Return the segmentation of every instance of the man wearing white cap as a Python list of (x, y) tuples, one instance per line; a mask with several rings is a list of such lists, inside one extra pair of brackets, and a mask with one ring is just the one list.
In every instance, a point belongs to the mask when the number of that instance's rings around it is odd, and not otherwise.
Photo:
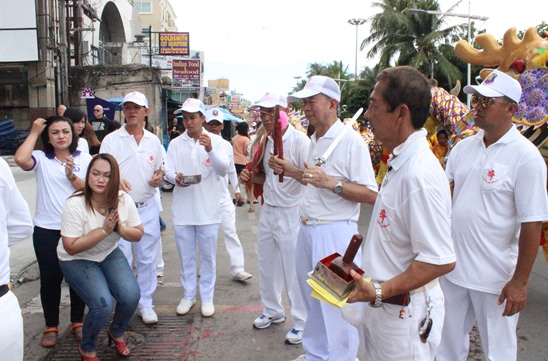
[(466, 360), (469, 350), (469, 333), (473, 325), (477, 325), (485, 358), (493, 361), (517, 359), (517, 342), (516, 329), (520, 310), (524, 308), (527, 298), (527, 284), (538, 248), (542, 222), (548, 220), (548, 202), (546, 192), (546, 166), (539, 152), (532, 143), (522, 136), (512, 123), (512, 118), (517, 110), (521, 95), (520, 83), (506, 74), (494, 69), (480, 85), (464, 87), (464, 92), (472, 95), (472, 104), (474, 108), (474, 122), (481, 129), (476, 135), (461, 141), (453, 148), (448, 160), (446, 172), (453, 189), (452, 232), (458, 262), (455, 270), (442, 278), (442, 287), (446, 297), (446, 312), (441, 344), (437, 356), (438, 361)]
[[(304, 201), (300, 209), (301, 222), (296, 247), (296, 269), (300, 287), (308, 313), (303, 335), (303, 348), (306, 353), (297, 360), (336, 360), (347, 361), (354, 360), (358, 351), (358, 334), (356, 329), (342, 318), (340, 310), (311, 297), (311, 290), (306, 281), (309, 273), (322, 258), (334, 253), (344, 254), (353, 235), (358, 232), (357, 223), (362, 202), (374, 204), (377, 193), (377, 186), (368, 148), (357, 132), (347, 130), (336, 114), (340, 100), (340, 89), (333, 79), (323, 76), (312, 76), (303, 89), (289, 97), (289, 101), (302, 99), (304, 111), (309, 122), (315, 126), (315, 132), (312, 136), (309, 154), (303, 169), (276, 157), (271, 157), (270, 165), (277, 173), (284, 172), (285, 176), (292, 177), (307, 186)], [(331, 153), (326, 152), (339, 136), (341, 137)], [(361, 251), (353, 261), (359, 266), (361, 262)]]
[[(198, 282), (201, 299), (201, 312), (204, 317), (211, 317), (215, 312), (213, 300), (216, 277), (216, 244), (219, 225), (222, 221), (220, 202), (221, 197), (217, 177), (223, 177), (228, 173), (229, 157), (224, 151), (222, 138), (203, 129), (205, 118), (205, 107), (199, 99), (188, 98), (176, 114), (182, 113), (185, 132), (170, 142), (167, 153), (166, 175), (169, 181), (176, 184), (173, 195), (172, 218), (177, 246), (181, 263), (181, 282), (184, 289), (184, 295), (177, 308), (177, 315), (186, 315), (196, 302), (197, 286)], [(196, 268), (197, 250), (199, 254), (200, 268), (199, 282)], [(188, 182), (186, 176), (200, 176), (200, 180)]]
[[(223, 177), (217, 176), (221, 195), (220, 202), (222, 217), (221, 230), (223, 234), (226, 249), (229, 255), (232, 278), (237, 281), (244, 282), (253, 277), (251, 274), (245, 271), (243, 249), (239, 238), (236, 232), (236, 224), (235, 207), (228, 186), (229, 182), (233, 188), (236, 202), (244, 202), (238, 184), (238, 180), (234, 163), (233, 149), (230, 143), (223, 139), (224, 152), (229, 156), (229, 162), (228, 173)], [(204, 124), (205, 129), (209, 132), (220, 136), (224, 126), (224, 117), (222, 111), (217, 108), (214, 108), (206, 111), (206, 121)]]
[(160, 239), (160, 226), (158, 221), (160, 214), (160, 208), (154, 197), (163, 179), (164, 169), (165, 150), (157, 137), (145, 129), (145, 117), (149, 115), (150, 111), (145, 94), (135, 91), (126, 95), (122, 102), (126, 123), (119, 129), (107, 135), (102, 141), (100, 152), (112, 154), (119, 163), (121, 176), (121, 187), (134, 199), (145, 232), (140, 242), (132, 243), (123, 239), (119, 240), (119, 247), (127, 258), (130, 265), (133, 265), (133, 252), (135, 256), (135, 262), (137, 270), (137, 279), (141, 292), (141, 296), (138, 307), (138, 311), (144, 324), (153, 324), (158, 322), (158, 318), (153, 308), (153, 297), (157, 284), (156, 257)]
[(284, 286), (291, 309), (294, 325), (286, 334), (285, 341), (291, 344), (300, 344), (306, 320), (306, 310), (299, 287), (295, 266), (295, 252), (299, 222), (299, 208), (302, 203), (306, 187), (294, 178), (283, 176), (283, 182), (279, 182), (279, 175), (274, 173), (268, 166), (274, 147), (273, 131), (274, 127), (274, 113), (276, 105), (280, 107), (279, 119), (281, 124), (284, 159), (298, 169), (303, 167), (308, 155), (310, 141), (304, 133), (298, 131), (289, 123), (286, 111), (288, 105), (285, 97), (274, 93), (266, 93), (254, 107), (259, 109), (263, 127), (267, 134), (266, 143), (258, 169), (263, 169), (261, 173), (253, 174), (245, 168), (240, 175), (243, 182), (253, 177), (252, 181), (262, 184), (264, 204), (260, 214), (257, 247), (259, 271), (260, 293), (263, 306), (263, 314), (254, 320), (253, 324), (256, 329), (264, 329), (275, 323), (285, 322), (285, 309), (281, 302)]

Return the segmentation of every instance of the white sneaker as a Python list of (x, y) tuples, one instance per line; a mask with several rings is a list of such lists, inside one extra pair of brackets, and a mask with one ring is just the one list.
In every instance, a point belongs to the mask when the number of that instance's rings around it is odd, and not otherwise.
[(215, 308), (213, 302), (202, 302), (201, 308), (201, 312), (203, 317), (211, 317), (215, 312)]
[(232, 277), (235, 281), (243, 282), (248, 280), (252, 278), (253, 277), (252, 274), (249, 273), (245, 271), (242, 271)]
[(307, 361), (306, 355), (304, 354), (301, 355), (295, 359), (291, 361)]
[(303, 332), (304, 331), (293, 328), (286, 334), (285, 338), (285, 342), (291, 344), (295, 345), (303, 343), (302, 342), (302, 338)]
[(286, 320), (285, 316), (272, 317), (266, 316), (264, 314), (254, 320), (253, 325), (255, 328), (260, 329), (268, 328), (271, 324), (277, 324), (282, 323)]
[(151, 308), (141, 308), (137, 310), (142, 319), (142, 322), (147, 325), (154, 324), (158, 323), (158, 317), (154, 310)]
[(195, 298), (191, 300), (183, 298), (177, 307), (176, 311), (177, 315), (181, 315), (181, 316), (186, 314), (189, 312), (196, 302)]

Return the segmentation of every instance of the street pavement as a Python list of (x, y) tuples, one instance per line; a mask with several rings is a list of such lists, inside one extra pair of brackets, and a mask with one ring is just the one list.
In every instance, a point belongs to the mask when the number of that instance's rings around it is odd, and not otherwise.
[[(231, 280), (229, 262), (222, 238), (218, 240), (217, 263), (217, 278), (215, 298), (216, 314), (210, 318), (202, 318), (199, 300), (187, 316), (177, 316), (175, 310), (183, 294), (179, 279), (179, 261), (171, 221), (171, 211), (172, 193), (162, 193), (164, 210), (162, 216), (167, 222), (167, 229), (162, 233), (165, 274), (163, 285), (159, 285), (154, 298), (160, 322), (154, 326), (144, 326), (136, 315), (132, 320), (127, 333), (128, 343), (133, 352), (129, 360), (189, 360), (207, 361), (292, 360), (302, 353), (302, 346), (284, 344), (284, 335), (292, 326), (291, 313), (287, 310), (288, 321), (263, 330), (253, 329), (252, 322), (261, 312), (262, 308), (259, 295), (256, 241), (258, 219), (261, 207), (256, 204), (254, 213), (248, 213), (247, 205), (236, 208), (237, 230), (244, 247), (246, 270), (255, 276), (247, 282), (243, 283)], [(39, 296), (39, 276), (31, 238), (11, 247), (12, 281), (23, 312), (25, 327), (25, 360), (78, 360), (77, 344), (70, 332), (68, 288), (64, 285), (60, 315), (60, 341), (56, 349), (45, 349), (39, 346), (44, 325)], [(529, 299), (526, 309), (522, 312), (518, 329), (519, 347), (519, 360), (528, 361), (548, 360), (548, 346), (546, 342), (548, 319), (546, 303), (548, 296), (548, 265), (539, 251), (529, 285)], [(34, 213), (35, 189), (34, 174), (12, 167), (12, 171), (19, 187)], [(119, 360), (113, 349), (107, 345), (106, 330), (99, 337), (98, 354), (103, 360)], [(471, 339), (471, 352), (468, 360), (484, 360), (477, 334), (473, 331)], [(360, 220), (360, 232), (365, 236), (372, 206), (363, 205)]]

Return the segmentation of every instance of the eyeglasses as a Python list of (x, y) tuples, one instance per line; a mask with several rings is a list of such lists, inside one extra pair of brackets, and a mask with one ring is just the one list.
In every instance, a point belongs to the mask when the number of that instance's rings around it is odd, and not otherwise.
[(471, 98), (471, 104), (472, 108), (476, 108), (479, 104), (483, 109), (487, 109), (492, 103), (497, 103), (495, 102), (508, 104), (510, 102), (506, 101), (499, 101), (495, 100), (498, 98), (492, 98), (486, 97), (479, 95), (473, 94)]

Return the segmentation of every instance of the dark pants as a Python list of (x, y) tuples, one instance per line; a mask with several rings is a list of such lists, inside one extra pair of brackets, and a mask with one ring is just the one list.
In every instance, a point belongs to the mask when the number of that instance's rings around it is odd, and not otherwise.
[[(40, 294), (43, 311), (45, 319), (46, 327), (57, 327), (59, 323), (59, 312), (61, 293), (61, 285), (63, 278), (63, 274), (60, 268), (57, 253), (57, 247), (60, 240), (60, 230), (51, 230), (34, 226), (33, 243), (39, 267), (40, 275)], [(85, 304), (72, 288), (70, 288), (71, 312), (71, 323), (78, 323), (82, 322), (84, 314)]]

